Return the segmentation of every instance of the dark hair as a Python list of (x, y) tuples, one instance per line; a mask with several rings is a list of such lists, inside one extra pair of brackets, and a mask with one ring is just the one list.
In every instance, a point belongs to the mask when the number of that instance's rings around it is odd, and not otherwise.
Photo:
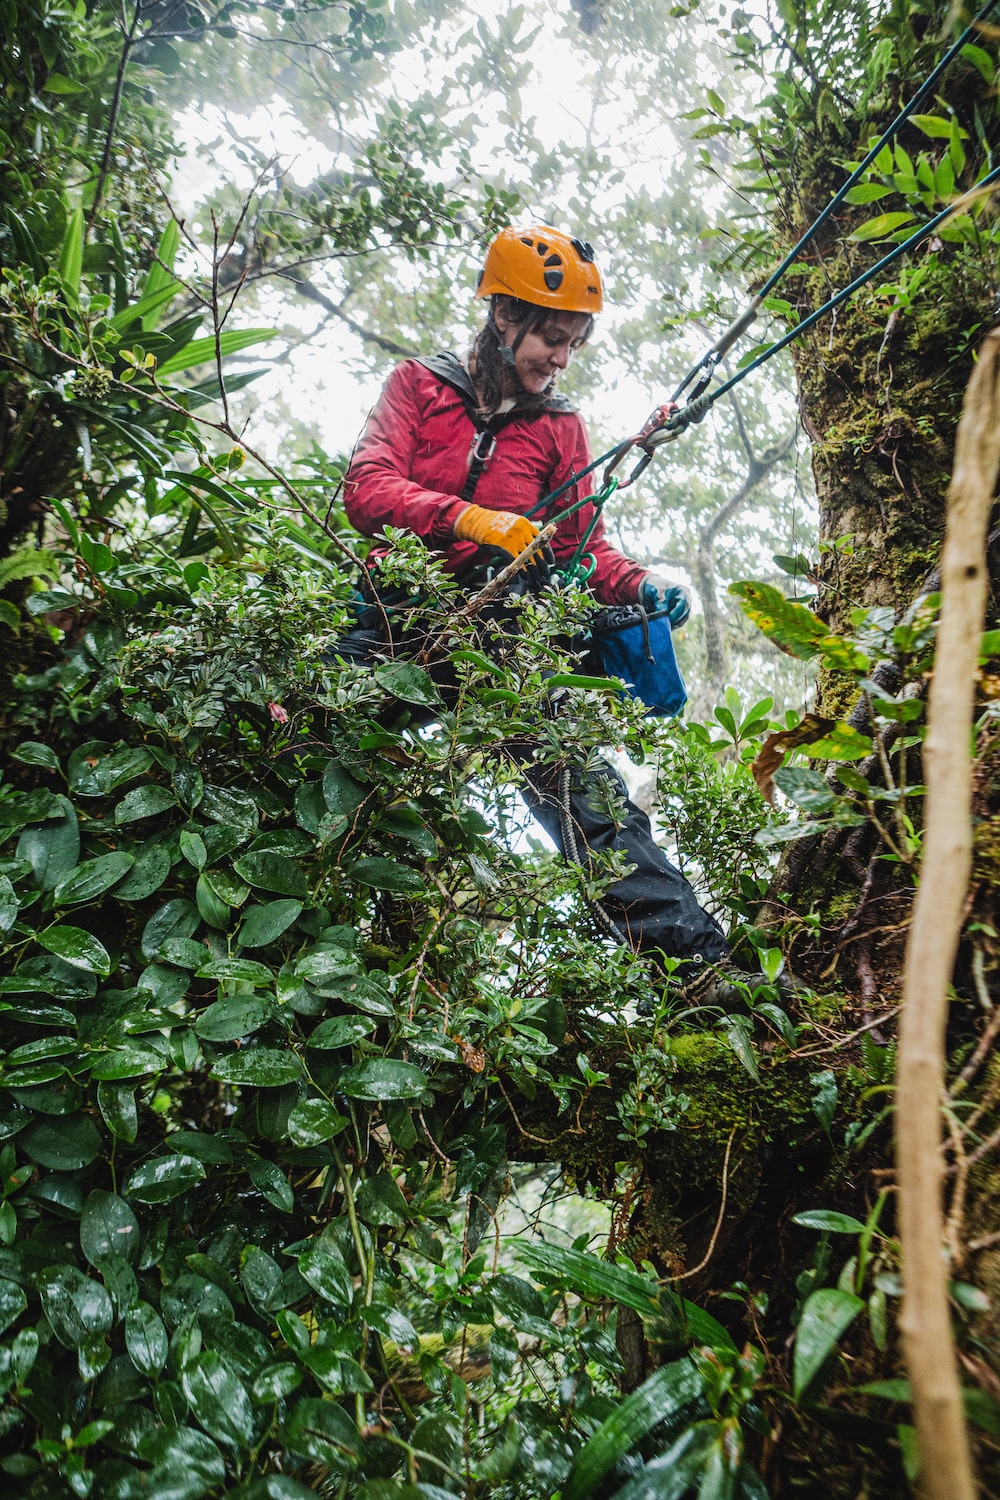
[[(520, 329), (518, 339), (549, 321), (559, 310), (538, 305), (510, 296), (497, 294), (491, 297), (489, 318), (475, 339), (472, 352), (473, 377), (483, 411), (496, 411), (510, 392), (513, 374), (512, 358), (504, 342), (495, 317), (497, 313)], [(536, 394), (517, 390), (515, 381), (515, 397), (518, 408), (525, 411), (540, 410), (544, 407), (549, 391)], [(585, 341), (592, 332), (594, 320), (589, 315), (580, 340)]]

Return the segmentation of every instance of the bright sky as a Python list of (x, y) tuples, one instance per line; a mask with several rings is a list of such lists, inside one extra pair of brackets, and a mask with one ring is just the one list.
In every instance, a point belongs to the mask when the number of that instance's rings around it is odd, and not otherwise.
[[(357, 372), (363, 363), (361, 340), (337, 319), (325, 316), (313, 305), (284, 298), (277, 318), (313, 335), (252, 387), (257, 412), (266, 412), (279, 395), (295, 414), (309, 414), (322, 444), (332, 452), (350, 450), (379, 391), (382, 379)], [(583, 146), (591, 103), (589, 91), (572, 85), (580, 70), (571, 46), (548, 30), (544, 50), (535, 49), (534, 60), (521, 90), (523, 115), (536, 118), (541, 137)], [(237, 144), (224, 128), (222, 111), (210, 104), (184, 114), (179, 134), (190, 143), (190, 151), (174, 178), (173, 193), (178, 211), (190, 219), (215, 182), (225, 177), (249, 192), (253, 174), (239, 158)], [(606, 310), (593, 341), (604, 357), (605, 376), (599, 394), (587, 403), (585, 414), (592, 429), (616, 437), (635, 430), (666, 394), (638, 379), (614, 356), (614, 310)], [(253, 141), (263, 153), (278, 155), (303, 184), (335, 165), (331, 152), (312, 139), (288, 110), (273, 101), (234, 123), (243, 139)], [(405, 103), (436, 83), (423, 54), (400, 54), (393, 62), (392, 95)], [(647, 160), (668, 160), (677, 143), (666, 120), (642, 142)], [(619, 152), (623, 181), (609, 188), (609, 200), (629, 186), (638, 187), (650, 166), (635, 164), (632, 149)], [(273, 421), (253, 422), (249, 440), (276, 458), (282, 435)], [(459, 281), (472, 288), (478, 267), (458, 249)], [(477, 13), (491, 21), (497, 8), (486, 0), (467, 6), (463, 26)], [(550, 10), (549, 0), (528, 0), (526, 27)], [(500, 122), (484, 135), (492, 157), (507, 128)], [(496, 170), (496, 160), (484, 158), (481, 167)]]

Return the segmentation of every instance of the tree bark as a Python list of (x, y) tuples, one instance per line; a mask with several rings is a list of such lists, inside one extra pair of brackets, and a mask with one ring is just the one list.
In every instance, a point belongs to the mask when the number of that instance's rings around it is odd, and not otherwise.
[(943, 1183), (940, 1101), (943, 1092), (948, 991), (958, 945), (971, 862), (971, 785), (970, 729), (976, 668), (986, 600), (985, 540), (1000, 460), (1000, 329), (986, 339), (969, 385), (958, 431), (942, 564), (942, 610), (924, 753), (927, 791), (922, 873), (907, 950), (897, 1085), (897, 1153), (904, 1288), (901, 1328), (911, 1382), (921, 1464), (921, 1486), (928, 1500), (974, 1500), (976, 1493), (954, 1351), (948, 1301), (948, 1270), (942, 1255)]

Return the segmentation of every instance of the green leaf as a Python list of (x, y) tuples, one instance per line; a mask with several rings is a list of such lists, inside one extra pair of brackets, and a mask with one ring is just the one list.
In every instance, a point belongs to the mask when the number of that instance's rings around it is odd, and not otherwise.
[(861, 733), (848, 723), (841, 721), (836, 724), (829, 734), (806, 745), (801, 747), (810, 758), (833, 760), (856, 760), (865, 758), (872, 753), (873, 744), (870, 736)]
[(751, 1037), (746, 1027), (736, 1018), (728, 1018), (721, 1023), (721, 1027), (731, 1048), (741, 1065), (754, 1082), (760, 1082), (760, 1077), (756, 1054)]
[(198, 876), (195, 892), (195, 899), (199, 914), (208, 925), (220, 930), (226, 930), (232, 917), (228, 903), (220, 897), (209, 877), (204, 872)]
[(159, 955), (165, 942), (171, 938), (190, 938), (199, 925), (199, 915), (194, 905), (184, 898), (174, 898), (158, 908), (145, 924), (141, 939), (141, 951), (144, 958), (151, 961)]
[(311, 1245), (297, 1260), (298, 1270), (306, 1282), (322, 1297), (328, 1301), (350, 1308), (353, 1297), (353, 1285), (343, 1257), (329, 1242), (321, 1240)]
[(101, 1134), (92, 1120), (85, 1116), (75, 1115), (64, 1118), (37, 1119), (19, 1138), (19, 1145), (30, 1158), (43, 1166), (56, 1171), (73, 1171), (88, 1165), (99, 1155), (102, 1144)]
[(294, 1106), (288, 1118), (287, 1127), (289, 1138), (294, 1145), (303, 1148), (319, 1145), (343, 1130), (348, 1123), (348, 1118), (337, 1111), (328, 1101), (319, 1099), (307, 1099), (299, 1102)]
[(240, 1381), (214, 1350), (201, 1354), (194, 1364), (185, 1366), (181, 1372), (181, 1386), (197, 1420), (211, 1436), (237, 1450), (248, 1450), (251, 1444), (255, 1427), (253, 1408), (246, 1390)]
[(72, 96), (87, 93), (87, 86), (72, 79), (64, 74), (57, 72), (49, 73), (41, 87), (41, 92), (50, 93), (61, 96)]
[(802, 1400), (839, 1340), (864, 1305), (860, 1297), (839, 1288), (822, 1288), (810, 1294), (805, 1303), (796, 1333), (793, 1367), (793, 1392), (797, 1402)]
[(274, 983), (275, 973), (264, 964), (249, 959), (224, 957), (211, 959), (197, 970), (196, 978), (234, 979), (244, 981), (257, 988)]
[(406, 1224), (409, 1218), (409, 1212), (405, 1197), (395, 1180), (389, 1172), (383, 1170), (364, 1180), (359, 1186), (357, 1193), (358, 1214), (367, 1223), (374, 1226), (386, 1224), (399, 1228)]
[(194, 1024), (194, 1030), (200, 1038), (214, 1042), (229, 1042), (250, 1035), (266, 1023), (272, 1012), (272, 1001), (243, 994), (223, 998), (209, 1007)]
[(97, 1102), (102, 1116), (112, 1134), (118, 1139), (131, 1143), (136, 1140), (138, 1132), (138, 1114), (134, 1085), (126, 1086), (110, 1081), (100, 1081), (97, 1091)]
[(649, 1462), (639, 1475), (615, 1492), (614, 1500), (686, 1500), (691, 1492), (698, 1494), (698, 1500), (718, 1500), (717, 1496), (703, 1493), (702, 1484), (714, 1446), (720, 1435), (721, 1424), (716, 1421), (704, 1421), (687, 1428), (666, 1452)]
[(17, 858), (29, 862), (36, 885), (43, 890), (53, 889), (75, 869), (79, 857), (80, 839), (78, 822), (75, 810), (68, 798), (60, 795), (53, 800), (59, 815), (40, 826), (26, 828), (20, 837), (17, 847)]
[(143, 900), (160, 889), (170, 872), (171, 862), (169, 850), (164, 844), (149, 842), (134, 852), (134, 863), (124, 880), (115, 889), (115, 900), (138, 901)]
[(182, 1154), (173, 1154), (155, 1158), (138, 1166), (132, 1174), (127, 1187), (127, 1195), (147, 1204), (167, 1202), (192, 1188), (206, 1177), (205, 1166), (193, 1156)]
[(960, 55), (968, 60), (978, 71), (987, 85), (991, 87), (995, 79), (995, 65), (990, 53), (983, 48), (973, 43), (967, 43), (962, 47)]
[(85, 222), (82, 208), (77, 207), (69, 217), (59, 257), (57, 269), (59, 277), (70, 301), (75, 305), (79, 299), (82, 270)]
[(372, 674), (375, 680), (396, 699), (423, 706), (438, 706), (442, 702), (439, 690), (426, 670), (410, 662), (394, 662), (376, 667)]
[(865, 1226), (852, 1216), (834, 1211), (822, 1210), (806, 1211), (793, 1215), (792, 1222), (801, 1226), (834, 1233), (860, 1234), (864, 1232)]
[(274, 1163), (258, 1156), (251, 1156), (247, 1164), (248, 1175), (255, 1186), (269, 1202), (284, 1212), (291, 1212), (296, 1204), (293, 1192), (286, 1176)]
[(157, 785), (147, 784), (132, 789), (117, 805), (114, 811), (114, 822), (119, 826), (146, 818), (159, 815), (168, 810), (177, 806), (176, 797), (171, 789)]
[(892, 211), (868, 220), (847, 236), (849, 240), (858, 243), (867, 243), (887, 236), (904, 225), (912, 223), (915, 217), (913, 213), (906, 211)]
[(127, 1203), (115, 1194), (101, 1190), (93, 1190), (85, 1200), (80, 1222), (80, 1241), (83, 1254), (92, 1265), (97, 1265), (101, 1257), (112, 1255), (120, 1257), (130, 1263), (138, 1258), (140, 1247), (140, 1233), (138, 1221)]
[(306, 876), (298, 864), (286, 855), (267, 852), (247, 853), (235, 862), (233, 866), (237, 874), (251, 886), (268, 890), (304, 901), (309, 895)]
[(419, 1097), (428, 1086), (426, 1074), (417, 1066), (388, 1058), (373, 1058), (347, 1069), (339, 1079), (338, 1088), (349, 1097), (375, 1101), (398, 1100)]
[(618, 1462), (627, 1456), (654, 1426), (688, 1414), (699, 1401), (703, 1386), (702, 1377), (690, 1360), (683, 1359), (661, 1368), (621, 1402), (584, 1445), (577, 1455), (569, 1478), (563, 1487), (563, 1500), (588, 1500), (597, 1493), (604, 1478)]
[(90, 902), (111, 888), (128, 873), (134, 861), (131, 854), (119, 851), (87, 860), (80, 864), (57, 884), (53, 893), (54, 905), (69, 905)]
[(283, 899), (252, 907), (246, 911), (237, 935), (237, 946), (241, 948), (254, 948), (266, 946), (277, 940), (296, 920), (304, 908), (301, 900)]
[[(953, 118), (936, 115), (912, 114), (909, 118), (909, 124), (916, 127), (927, 136), (934, 139), (950, 139), (953, 128)], [(968, 138), (968, 132), (960, 128), (960, 134), (962, 138)]]
[(214, 1065), (211, 1076), (226, 1083), (260, 1087), (274, 1087), (297, 1081), (301, 1074), (301, 1065), (296, 1055), (292, 1052), (275, 1048), (249, 1047), (218, 1060)]
[(166, 1364), (169, 1347), (168, 1337), (163, 1322), (154, 1308), (145, 1302), (140, 1301), (127, 1310), (125, 1317), (125, 1346), (130, 1359), (139, 1372), (151, 1378), (156, 1377)]
[(377, 889), (401, 893), (421, 891), (425, 888), (425, 879), (419, 871), (382, 857), (375, 856), (355, 860), (346, 873), (359, 882)]
[(516, 1244), (517, 1257), (534, 1272), (559, 1285), (573, 1288), (580, 1297), (614, 1301), (630, 1308), (646, 1317), (655, 1316), (658, 1310), (659, 1288), (655, 1282), (626, 1269), (600, 1260), (595, 1256), (583, 1252), (546, 1245)]
[(321, 1022), (307, 1038), (307, 1046), (320, 1050), (334, 1050), (342, 1047), (351, 1046), (362, 1037), (371, 1034), (377, 1024), (374, 1018), (359, 1016), (336, 1016)]
[[(177, 221), (171, 217), (166, 224), (157, 249), (156, 256), (149, 268), (142, 287), (140, 302), (153, 298), (161, 291), (168, 292), (171, 296), (182, 287), (172, 271), (180, 241), (180, 230)], [(159, 321), (158, 314), (164, 304), (158, 303), (141, 316), (144, 330), (153, 330)]]
[(325, 768), (322, 780), (322, 793), (325, 805), (328, 811), (336, 816), (349, 817), (369, 794), (337, 761), (331, 760)]
[(0, 1332), (4, 1332), (21, 1314), (27, 1307), (27, 1299), (23, 1289), (15, 1282), (0, 1277)]
[[(160, 377), (176, 374), (201, 364), (216, 361), (217, 345), (215, 336), (209, 336), (192, 342), (157, 365), (157, 373)], [(277, 330), (258, 328), (220, 333), (217, 350), (223, 358), (262, 342), (271, 340), (280, 336)]]
[(884, 184), (865, 183), (857, 185), (849, 190), (844, 197), (845, 202), (854, 205), (860, 205), (879, 200), (892, 193), (892, 189)]
[(94, 1063), (91, 1074), (94, 1079), (115, 1082), (164, 1071), (166, 1064), (164, 1057), (152, 1047), (144, 1047), (135, 1043), (130, 1043), (109, 1050)]
[(740, 599), (743, 610), (754, 624), (783, 650), (796, 657), (808, 660), (816, 654), (823, 638), (830, 634), (829, 628), (811, 611), (804, 606), (786, 598), (781, 591), (773, 586), (752, 581), (739, 581), (729, 585), (729, 592)]
[(292, 1412), (286, 1426), (286, 1440), (293, 1451), (322, 1464), (337, 1472), (342, 1472), (353, 1467), (360, 1458), (360, 1442), (356, 1427), (341, 1407), (328, 1400), (308, 1398), (299, 1402)]
[(24, 764), (33, 765), (57, 771), (61, 768), (59, 759), (55, 752), (46, 744), (34, 741), (23, 741), (11, 754), (11, 758)]
[(104, 976), (111, 974), (112, 960), (104, 946), (87, 931), (73, 926), (57, 925), (46, 928), (38, 934), (37, 941), (46, 950), (55, 954), (73, 967)]
[(87, 1334), (103, 1334), (109, 1331), (115, 1319), (112, 1304), (104, 1287), (71, 1265), (58, 1265), (39, 1272), (35, 1280), (44, 1311), (55, 1336), (66, 1347), (76, 1349)]

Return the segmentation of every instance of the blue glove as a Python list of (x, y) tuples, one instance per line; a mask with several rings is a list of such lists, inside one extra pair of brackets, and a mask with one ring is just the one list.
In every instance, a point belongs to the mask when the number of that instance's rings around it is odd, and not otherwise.
[(688, 590), (682, 586), (674, 584), (661, 575), (651, 572), (646, 574), (639, 590), (638, 603), (649, 614), (665, 611), (672, 629), (678, 629), (686, 622), (690, 614), (691, 600)]

